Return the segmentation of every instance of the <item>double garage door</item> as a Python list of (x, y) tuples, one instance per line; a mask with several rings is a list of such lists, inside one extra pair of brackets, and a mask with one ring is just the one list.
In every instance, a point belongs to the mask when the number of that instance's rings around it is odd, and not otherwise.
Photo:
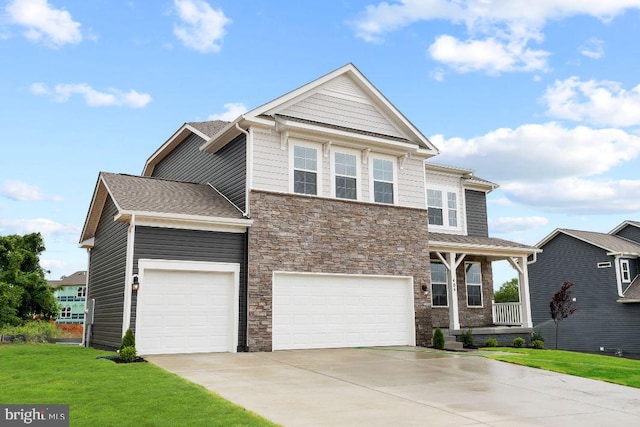
[[(274, 350), (394, 345), (415, 345), (415, 332), (412, 278), (406, 277), (275, 272), (273, 276), (273, 312), (272, 337)], [(238, 344), (239, 286), (239, 264), (140, 260), (140, 288), (138, 292), (136, 322), (136, 343), (140, 354), (159, 354), (213, 352), (235, 352)]]

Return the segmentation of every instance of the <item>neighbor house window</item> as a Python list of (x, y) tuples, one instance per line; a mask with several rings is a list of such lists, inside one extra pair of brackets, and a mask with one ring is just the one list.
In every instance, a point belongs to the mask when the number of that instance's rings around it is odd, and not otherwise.
[(447, 288), (447, 273), (446, 268), (443, 263), (433, 262), (431, 264), (431, 269), (432, 307), (448, 307)]
[(334, 173), (335, 197), (345, 199), (356, 200), (358, 196), (357, 185), (357, 179), (358, 173), (357, 169), (358, 159), (356, 155), (342, 152), (334, 152)]
[(467, 292), (467, 305), (471, 307), (482, 307), (482, 288), (481, 265), (480, 263), (466, 263), (465, 266), (466, 288)]
[(622, 282), (627, 283), (631, 282), (631, 277), (629, 261), (627, 260), (620, 260), (620, 264), (622, 277)]
[(86, 287), (79, 287), (77, 291), (77, 297), (83, 298), (86, 297)]
[(374, 158), (372, 162), (373, 176), (373, 182), (374, 202), (381, 203), (394, 204), (394, 165), (393, 161), (384, 159)]
[(66, 319), (64, 318), (71, 318), (71, 307), (64, 307), (61, 309), (60, 318)]
[(446, 192), (439, 190), (427, 189), (428, 220), (430, 225), (454, 227), (458, 227), (458, 209), (457, 192)]
[(310, 147), (296, 145), (293, 150), (294, 162), (294, 182), (293, 189), (295, 193), (303, 194), (316, 195), (318, 194), (318, 150)]

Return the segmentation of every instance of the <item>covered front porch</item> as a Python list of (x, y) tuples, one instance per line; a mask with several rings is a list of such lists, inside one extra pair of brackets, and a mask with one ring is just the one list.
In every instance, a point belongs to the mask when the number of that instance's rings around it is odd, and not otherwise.
[[(446, 329), (450, 335), (456, 336), (468, 329), (472, 330), (474, 335), (525, 334), (533, 330), (529, 289), (528, 268), (528, 257), (537, 253), (539, 249), (497, 238), (430, 233), (429, 246), (431, 257), (432, 309), (435, 327)], [(519, 286), (519, 302), (496, 304), (493, 300), (493, 277), (492, 262), (507, 260), (517, 275)]]

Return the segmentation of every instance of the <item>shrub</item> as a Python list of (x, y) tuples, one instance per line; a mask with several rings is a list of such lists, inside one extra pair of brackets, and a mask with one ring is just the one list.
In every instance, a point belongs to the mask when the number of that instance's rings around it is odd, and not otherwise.
[(526, 341), (522, 338), (520, 337), (518, 337), (513, 340), (513, 347), (517, 348), (521, 348), (525, 345)]
[(535, 349), (544, 349), (544, 341), (542, 340), (533, 340), (531, 343), (532, 347)]
[(438, 327), (435, 331), (433, 337), (433, 347), (437, 349), (444, 349), (445, 342), (445, 338), (443, 333), (441, 329)]
[(133, 347), (135, 351), (135, 337), (133, 331), (129, 328), (122, 339), (120, 350), (124, 349), (126, 347)]
[(498, 342), (496, 338), (489, 338), (484, 342), (484, 346), (487, 347), (496, 347), (498, 346)]
[(60, 336), (61, 332), (56, 328), (55, 324), (47, 321), (32, 321), (20, 326), (7, 326), (0, 328), (0, 335), (10, 335), (16, 337), (16, 341), (35, 342), (46, 342), (47, 338), (55, 338)]
[(473, 340), (473, 336), (471, 328), (466, 330), (460, 334), (460, 338), (465, 347), (469, 347), (474, 345)]
[(540, 331), (535, 331), (531, 333), (531, 341), (542, 341), (544, 344), (545, 339), (543, 335), (542, 335)]
[(126, 346), (122, 348), (121, 347), (119, 354), (119, 356), (120, 360), (126, 363), (130, 363), (135, 361), (137, 356), (137, 353), (135, 347), (130, 346)]

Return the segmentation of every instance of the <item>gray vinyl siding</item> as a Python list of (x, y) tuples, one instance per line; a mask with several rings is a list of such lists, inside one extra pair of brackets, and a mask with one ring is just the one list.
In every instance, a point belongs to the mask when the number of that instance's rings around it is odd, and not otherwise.
[(244, 133), (236, 138), (219, 151), (213, 154), (200, 151), (199, 147), (206, 141), (193, 133), (188, 137), (154, 168), (152, 176), (171, 180), (201, 183), (210, 183), (242, 210), (245, 211), (246, 183), (246, 141)]
[[(159, 259), (189, 261), (240, 263), (240, 279), (239, 305), (240, 309), (239, 322), (239, 346), (246, 342), (246, 233), (230, 233), (151, 227), (142, 227), (138, 226), (135, 233), (134, 248), (133, 274), (138, 274), (138, 259)], [(135, 330), (136, 316), (137, 294), (132, 294), (131, 328)]]
[[(640, 304), (623, 304), (616, 302), (618, 298), (614, 261), (613, 257), (607, 255), (605, 250), (561, 233), (542, 247), (543, 252), (538, 255), (537, 262), (529, 266), (529, 272), (531, 303), (534, 328), (542, 333), (546, 339), (546, 348), (555, 348), (555, 325), (549, 313), (549, 304), (553, 296), (567, 279), (575, 283), (571, 290), (572, 296), (576, 298), (577, 312), (560, 322), (558, 348), (568, 350), (590, 352), (598, 352), (601, 346), (609, 353), (618, 349), (628, 353), (640, 353), (640, 336), (637, 332), (637, 325), (640, 320)], [(611, 268), (597, 268), (598, 262), (611, 262)]]
[(94, 322), (91, 327), (90, 345), (98, 348), (115, 349), (121, 345), (124, 301), (124, 289), (126, 273), (127, 224), (120, 223), (113, 220), (117, 210), (112, 200), (108, 196), (95, 235), (95, 245), (90, 254), (89, 271), (89, 283), (87, 300), (95, 299)]
[(469, 236), (488, 237), (487, 207), (486, 206), (486, 196), (484, 192), (469, 190), (465, 190), (465, 191), (467, 226), (467, 233)]
[(632, 225), (628, 225), (615, 234), (618, 236), (635, 242), (640, 243), (640, 227), (630, 226)]

